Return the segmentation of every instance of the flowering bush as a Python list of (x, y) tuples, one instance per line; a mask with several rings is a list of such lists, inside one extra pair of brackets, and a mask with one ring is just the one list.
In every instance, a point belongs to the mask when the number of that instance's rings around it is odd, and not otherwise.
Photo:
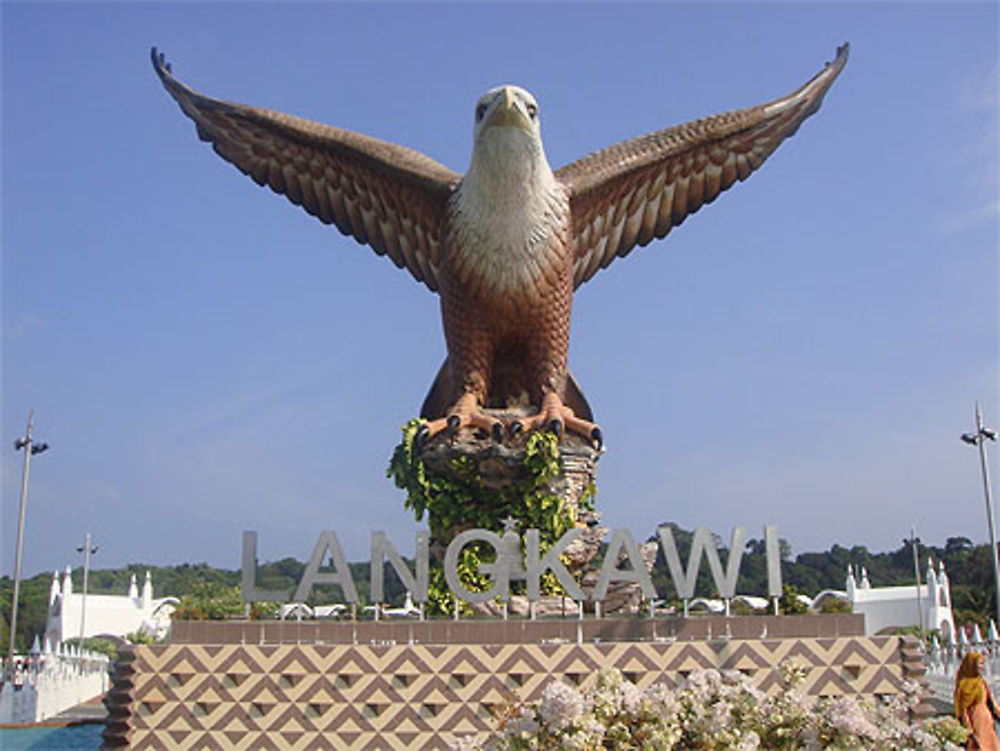
[(583, 692), (557, 681), (546, 686), (537, 705), (513, 705), (501, 716), (498, 730), (482, 744), (466, 737), (457, 747), (469, 751), (496, 751), (543, 750), (594, 751), (610, 749), (646, 751), (811, 751), (815, 750), (958, 751), (968, 733), (952, 718), (936, 718), (915, 726), (907, 721), (908, 711), (918, 702), (918, 686), (908, 683), (902, 695), (881, 703), (853, 696), (815, 701), (801, 691), (805, 670), (793, 662), (781, 665), (782, 684), (778, 693), (766, 697), (741, 672), (706, 670), (692, 673), (677, 690), (658, 684), (641, 691), (614, 669), (600, 672), (593, 687)]

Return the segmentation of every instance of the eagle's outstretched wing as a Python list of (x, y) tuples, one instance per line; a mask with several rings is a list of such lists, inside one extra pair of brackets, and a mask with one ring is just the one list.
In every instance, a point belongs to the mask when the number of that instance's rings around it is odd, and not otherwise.
[(152, 49), (152, 64), (168, 92), (195, 123), (201, 140), (211, 142), (216, 152), (261, 185), (267, 185), (327, 224), (335, 224), (342, 232), (371, 247), (380, 255), (388, 255), (397, 266), (407, 268), (416, 279), (436, 291), (439, 237), (447, 202), (461, 176), (423, 154), (391, 143), (273, 111), (205, 97), (175, 79), (163, 55)]
[(810, 81), (789, 95), (766, 104), (709, 117), (626, 141), (589, 155), (557, 171), (555, 176), (569, 189), (575, 250), (574, 287), (578, 287), (617, 258), (664, 235), (737, 181), (745, 179), (820, 106), (823, 97), (846, 63), (849, 48), (846, 44), (838, 48), (835, 59)]

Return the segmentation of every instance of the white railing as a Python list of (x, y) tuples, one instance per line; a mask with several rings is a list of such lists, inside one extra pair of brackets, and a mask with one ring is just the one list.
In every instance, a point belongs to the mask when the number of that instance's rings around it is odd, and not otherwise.
[(2, 681), (0, 685), (0, 723), (28, 723), (39, 722), (52, 717), (70, 708), (99, 696), (108, 689), (109, 659), (102, 654), (70, 651), (66, 652), (16, 655), (8, 672), (6, 661), (2, 661)]
[(950, 641), (941, 646), (935, 641), (927, 652), (927, 660), (929, 688), (934, 698), (944, 702), (953, 702), (956, 674), (963, 658), (970, 651), (978, 652), (985, 657), (985, 677), (995, 696), (1000, 690), (1000, 640), (988, 638), (956, 644)]

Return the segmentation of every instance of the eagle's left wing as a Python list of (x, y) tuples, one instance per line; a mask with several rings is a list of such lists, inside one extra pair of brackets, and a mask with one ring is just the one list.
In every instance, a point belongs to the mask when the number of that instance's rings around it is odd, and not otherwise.
[(342, 232), (373, 248), (378, 255), (388, 255), (398, 267), (407, 268), (417, 280), (436, 292), (441, 229), (448, 201), (461, 176), (420, 152), (351, 131), (335, 128), (270, 110), (219, 100), (202, 95), (175, 79), (162, 54), (152, 49), (152, 64), (166, 89), (195, 124), (200, 138), (211, 143), (217, 153), (261, 185), (266, 185), (327, 224), (333, 224)]
[(809, 82), (789, 95), (763, 105), (713, 116), (632, 139), (598, 151), (555, 172), (570, 194), (574, 247), (574, 288), (582, 284), (617, 258), (664, 235), (737, 181), (745, 179), (820, 106), (823, 97), (846, 63), (849, 48), (846, 44), (837, 49), (836, 58)]

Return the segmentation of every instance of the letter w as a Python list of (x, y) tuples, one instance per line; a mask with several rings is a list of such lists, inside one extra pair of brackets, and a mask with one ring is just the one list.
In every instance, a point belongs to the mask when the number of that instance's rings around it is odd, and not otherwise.
[(693, 598), (703, 551), (708, 560), (714, 582), (719, 595), (723, 598), (730, 599), (734, 596), (746, 537), (745, 529), (741, 527), (734, 527), (725, 575), (723, 572), (718, 551), (707, 528), (699, 528), (695, 531), (689, 556), (687, 571), (682, 567), (671, 528), (667, 526), (658, 527), (659, 537), (675, 588), (679, 597), (685, 601)]

